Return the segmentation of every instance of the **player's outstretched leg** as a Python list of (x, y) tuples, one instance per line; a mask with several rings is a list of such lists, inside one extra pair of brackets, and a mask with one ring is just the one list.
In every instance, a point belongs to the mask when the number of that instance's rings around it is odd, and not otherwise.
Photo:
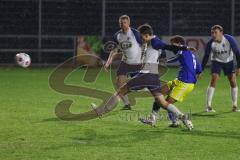
[(120, 100), (121, 100), (122, 96), (126, 95), (128, 93), (128, 89), (126, 85), (125, 85), (121, 87), (115, 94), (111, 96), (105, 104), (100, 108), (96, 109), (96, 113), (100, 116), (111, 111), (116, 107)]

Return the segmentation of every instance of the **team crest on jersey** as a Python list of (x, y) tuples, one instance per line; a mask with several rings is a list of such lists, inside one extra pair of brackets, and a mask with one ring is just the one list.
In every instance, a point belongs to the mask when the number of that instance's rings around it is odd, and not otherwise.
[(132, 47), (132, 42), (130, 41), (121, 41), (123, 42), (119, 43), (119, 47), (123, 50), (126, 50)]

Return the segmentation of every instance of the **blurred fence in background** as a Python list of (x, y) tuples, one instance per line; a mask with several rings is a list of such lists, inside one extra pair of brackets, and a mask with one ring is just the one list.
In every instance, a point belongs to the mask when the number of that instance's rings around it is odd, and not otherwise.
[(58, 64), (71, 57), (77, 53), (77, 45), (78, 41), (76, 37), (80, 35), (94, 36), (101, 37), (104, 41), (113, 35), (119, 29), (118, 24), (118, 17), (122, 14), (128, 14), (131, 18), (132, 27), (136, 27), (144, 23), (148, 23), (152, 25), (156, 35), (165, 36), (179, 34), (187, 36), (208, 36), (210, 32), (210, 27), (215, 24), (219, 24), (223, 26), (226, 33), (234, 35), (240, 35), (240, 1), (230, 0), (186, 0), (184, 1), (174, 0), (118, 0), (30, 0), (0, 0), (0, 64), (14, 64), (14, 55), (18, 52), (25, 52), (31, 55), (34, 64)]

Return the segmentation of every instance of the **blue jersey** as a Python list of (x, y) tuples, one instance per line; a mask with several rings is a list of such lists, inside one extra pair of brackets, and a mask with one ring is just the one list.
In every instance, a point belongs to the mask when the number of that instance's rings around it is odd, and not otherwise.
[(196, 83), (197, 81), (197, 74), (200, 74), (202, 72), (202, 68), (200, 64), (193, 53), (190, 51), (179, 51), (175, 57), (167, 61), (170, 63), (174, 62), (179, 61), (180, 65), (180, 69), (178, 75), (178, 80), (179, 80), (186, 83)]

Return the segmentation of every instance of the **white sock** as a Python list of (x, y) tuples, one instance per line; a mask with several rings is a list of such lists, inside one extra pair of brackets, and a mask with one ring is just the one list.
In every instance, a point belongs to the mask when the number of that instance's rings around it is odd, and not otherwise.
[(151, 118), (155, 121), (157, 118), (158, 113), (154, 111), (152, 111), (151, 116)]
[(210, 86), (207, 88), (207, 106), (211, 107), (212, 99), (214, 94), (215, 88)]
[(122, 102), (123, 100), (124, 105), (129, 105), (130, 103), (127, 95), (126, 95), (122, 97)]
[(118, 95), (114, 94), (114, 95), (110, 97), (108, 101), (104, 104), (104, 107), (103, 107), (101, 112), (103, 112), (103, 114), (109, 112), (115, 108), (120, 100), (120, 97)]
[(231, 88), (232, 104), (232, 105), (237, 107), (237, 103), (238, 91), (238, 87), (234, 87), (236, 88)]
[(167, 106), (167, 110), (173, 113), (178, 117), (182, 117), (184, 115), (177, 107), (172, 104), (170, 104)]

